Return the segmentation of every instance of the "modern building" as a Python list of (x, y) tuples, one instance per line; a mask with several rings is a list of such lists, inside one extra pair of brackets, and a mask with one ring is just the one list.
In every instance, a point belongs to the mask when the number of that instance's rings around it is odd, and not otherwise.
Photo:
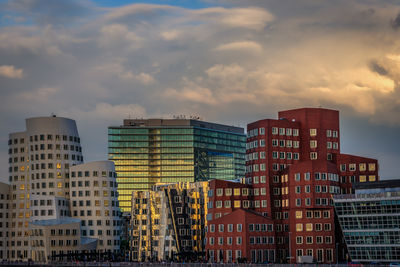
[(10, 209), (9, 205), (10, 197), (10, 185), (5, 183), (0, 182), (0, 260), (4, 260), (7, 259), (7, 254), (9, 243), (8, 236), (9, 238), (9, 218), (10, 220), (9, 213)]
[(224, 262), (228, 263), (252, 262), (258, 263), (275, 262), (275, 240), (274, 225), (272, 220), (264, 216), (249, 209), (238, 208), (227, 215), (214, 220), (207, 227), (207, 238), (206, 242), (207, 252), (207, 258), (208, 262)]
[(168, 183), (206, 181), (212, 179), (223, 179), (228, 180), (243, 177), (245, 173), (245, 137), (243, 128), (230, 126), (190, 119), (148, 119), (144, 120), (134, 119), (126, 119), (122, 126), (108, 128), (108, 138), (109, 160), (114, 161), (116, 166), (120, 206), (124, 212), (130, 212), (132, 192), (134, 190), (148, 190), (157, 183)]
[[(242, 189), (241, 197), (236, 196), (237, 207), (250, 209), (268, 218), (273, 219), (276, 238), (276, 250), (275, 261), (280, 262), (303, 262), (304, 255), (313, 258), (315, 262), (326, 263), (333, 263), (344, 255), (337, 255), (334, 251), (341, 251), (338, 237), (339, 229), (335, 229), (335, 221), (334, 210), (331, 196), (335, 194), (352, 192), (351, 183), (356, 182), (371, 182), (379, 180), (377, 160), (340, 153), (340, 142), (339, 111), (320, 108), (304, 108), (279, 112), (278, 119), (269, 119), (261, 120), (248, 124), (247, 129), (246, 160), (246, 181), (250, 184), (247, 189)], [(209, 213), (209, 224), (227, 212), (226, 206), (233, 203), (225, 203), (226, 197), (231, 198), (230, 194), (235, 185), (231, 183), (224, 184), (216, 183), (210, 185), (210, 191), (223, 193), (215, 196), (210, 204), (213, 208)]]
[(120, 249), (120, 242), (121, 228), (120, 211), (118, 203), (118, 196), (115, 167), (113, 162), (109, 161), (97, 161), (70, 167), (70, 181), (71, 211), (72, 217), (80, 219), (81, 223), (81, 235), (85, 238), (94, 238), (98, 241), (96, 250), (100, 252), (109, 252), (118, 253)]
[[(8, 246), (7, 260), (26, 260), (31, 259), (37, 261), (61, 260), (69, 257), (72, 252), (76, 254), (90, 248), (98, 252), (107, 251), (116, 253), (119, 249), (119, 233), (120, 229), (115, 168), (113, 162), (108, 161), (83, 164), (83, 159), (80, 141), (75, 121), (65, 118), (53, 116), (47, 117), (30, 118), (26, 120), (26, 131), (9, 134), (9, 175), (10, 186)], [(100, 216), (97, 216), (97, 210), (100, 210)], [(96, 221), (90, 220), (96, 215)], [(106, 240), (105, 244), (97, 240)], [(97, 191), (96, 183), (100, 183)]]
[[(48, 203), (49, 198), (69, 198), (69, 167), (83, 162), (82, 151), (79, 137), (75, 122), (70, 119), (52, 116), (53, 117), (46, 117), (30, 118), (26, 120), (26, 132), (10, 133), (9, 140), (9, 181), (11, 185), (11, 209), (9, 259), (14, 260), (27, 259), (31, 258), (30, 252), (29, 235), (29, 222), (31, 219), (31, 199), (35, 199), (40, 203)], [(54, 209), (42, 209), (43, 219), (53, 218), (56, 214)]]
[(207, 205), (208, 182), (197, 182), (193, 183), (185, 182), (170, 184), (155, 185), (151, 191), (133, 191), (132, 204), (131, 224), (132, 228), (131, 239), (131, 260), (136, 261), (143, 261), (154, 260), (158, 261), (167, 260), (196, 261), (204, 259), (205, 255), (205, 233)]
[(335, 195), (333, 199), (336, 211), (347, 247), (348, 252), (348, 256), (351, 261), (365, 263), (377, 262), (381, 263), (400, 262), (400, 180), (386, 180), (384, 181), (365, 183), (356, 183), (352, 185), (355, 190), (354, 194), (340, 195)]

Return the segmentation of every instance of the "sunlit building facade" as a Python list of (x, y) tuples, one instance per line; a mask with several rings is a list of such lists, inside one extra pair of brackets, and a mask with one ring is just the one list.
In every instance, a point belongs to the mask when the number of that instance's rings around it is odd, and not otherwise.
[(159, 185), (153, 186), (153, 190), (149, 191), (134, 191), (132, 198), (131, 229), (131, 249), (130, 258), (134, 261), (143, 261), (154, 260), (158, 261), (167, 260), (195, 261), (202, 260), (205, 255), (205, 235), (207, 204), (208, 182), (197, 182), (193, 183), (185, 182), (180, 183)]
[[(10, 199), (11, 210), (10, 215), (10, 233), (8, 258), (12, 260), (26, 260), (31, 258), (29, 239), (29, 222), (38, 217), (43, 220), (53, 219), (57, 216), (54, 204), (56, 198), (69, 199), (69, 167), (83, 162), (81, 145), (75, 121), (65, 118), (53, 116), (49, 117), (26, 118), (26, 131), (9, 134), (9, 181), (11, 186)], [(40, 213), (36, 215), (31, 207), (34, 200), (41, 206)]]
[(347, 247), (350, 259), (353, 261), (366, 263), (374, 262), (387, 263), (400, 261), (400, 180), (388, 180), (379, 182), (363, 183), (354, 184), (355, 194), (339, 195), (335, 195), (333, 199), (336, 211)]
[[(209, 207), (208, 224), (214, 224), (222, 218), (239, 208), (250, 209), (267, 218), (272, 219), (275, 227), (276, 253), (273, 259), (277, 262), (302, 263), (306, 259), (321, 263), (333, 263), (344, 258), (344, 248), (341, 243), (340, 230), (336, 223), (332, 199), (332, 195), (344, 193), (352, 193), (352, 183), (357, 182), (367, 183), (379, 180), (378, 169), (378, 161), (374, 159), (341, 153), (340, 138), (339, 111), (321, 108), (302, 108), (278, 112), (278, 119), (269, 119), (261, 120), (248, 124), (247, 129), (246, 160), (246, 180), (249, 185), (239, 185), (225, 181), (210, 183), (210, 193), (214, 192), (214, 196), (210, 198)], [(261, 262), (267, 259), (264, 254), (255, 254), (250, 253), (252, 262)], [(223, 260), (227, 262), (227, 257), (223, 253)], [(210, 250), (217, 251), (211, 246)]]
[[(83, 164), (82, 148), (75, 121), (67, 118), (52, 116), (26, 119), (26, 131), (9, 134), (9, 186), (1, 186), (0, 199), (0, 228), (5, 225), (7, 229), (6, 233), (0, 229), (0, 247), (5, 244), (8, 251), (0, 250), (0, 256), (12, 261), (19, 260), (27, 261), (31, 260), (43, 262), (54, 260), (72, 260), (72, 254), (81, 254), (89, 250), (110, 254), (119, 253), (121, 224), (119, 220), (120, 212), (118, 205), (116, 177), (114, 163), (110, 161), (102, 161)], [(2, 214), (2, 208), (8, 209), (8, 213)], [(10, 192), (6, 193), (8, 187)]]
[(148, 190), (157, 183), (193, 182), (214, 179), (233, 179), (243, 177), (245, 173), (245, 143), (246, 139), (243, 128), (224, 125), (189, 119), (148, 119), (144, 120), (132, 119), (126, 119), (122, 126), (108, 128), (108, 140), (109, 160), (114, 161), (116, 166), (120, 206), (124, 212), (130, 212), (132, 192), (134, 190)]

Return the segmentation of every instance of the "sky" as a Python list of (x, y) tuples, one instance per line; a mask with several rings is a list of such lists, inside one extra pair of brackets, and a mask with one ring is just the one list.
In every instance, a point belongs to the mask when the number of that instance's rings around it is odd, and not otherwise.
[(170, 117), (181, 114), (199, 116), (209, 121), (245, 127), (247, 123), (266, 118), (277, 118), (277, 111), (305, 107), (321, 107), (340, 110), (341, 152), (379, 159), (381, 179), (399, 178), (400, 149), (400, 3), (396, 0), (193, 0), (111, 1), (67, 0), (63, 1), (45, 0), (0, 0), (0, 180), (8, 181), (8, 133), (25, 130), (25, 118), (54, 115), (76, 119), (86, 161), (107, 159), (107, 127), (121, 125), (124, 118)]

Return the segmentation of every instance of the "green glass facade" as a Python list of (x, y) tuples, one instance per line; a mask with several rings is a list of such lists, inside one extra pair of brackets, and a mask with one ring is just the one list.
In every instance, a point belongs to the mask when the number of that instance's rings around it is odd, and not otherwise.
[(245, 135), (241, 133), (227, 132), (189, 125), (183, 126), (151, 126), (147, 127), (131, 126), (109, 127), (108, 132), (108, 151), (109, 159), (114, 161), (116, 168), (120, 206), (124, 212), (130, 211), (132, 190), (150, 190), (151, 186), (157, 183), (186, 182), (202, 181), (212, 179), (222, 179), (226, 180), (244, 177), (245, 165)]

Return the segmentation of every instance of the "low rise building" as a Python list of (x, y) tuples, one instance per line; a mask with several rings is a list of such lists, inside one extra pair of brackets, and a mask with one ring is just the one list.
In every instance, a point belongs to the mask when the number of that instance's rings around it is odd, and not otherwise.
[(253, 211), (246, 209), (239, 208), (223, 217), (211, 221), (207, 228), (207, 236), (206, 245), (208, 262), (222, 262), (226, 263), (239, 262), (252, 262), (256, 263), (271, 262), (275, 262), (275, 236), (273, 220)]
[(336, 211), (347, 247), (348, 251), (348, 258), (353, 261), (366, 263), (377, 262), (381, 263), (400, 262), (400, 180), (386, 180), (384, 181), (365, 183), (357, 183), (353, 185), (354, 194), (340, 195), (335, 195), (333, 199)]

